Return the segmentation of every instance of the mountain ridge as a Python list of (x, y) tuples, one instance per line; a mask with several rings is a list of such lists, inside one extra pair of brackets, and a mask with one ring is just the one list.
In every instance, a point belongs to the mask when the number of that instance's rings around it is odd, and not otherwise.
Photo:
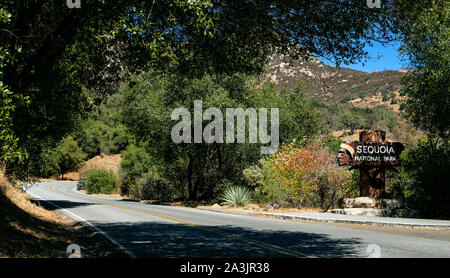
[(388, 95), (389, 100), (395, 98), (394, 92), (399, 92), (401, 88), (401, 79), (408, 70), (406, 69), (394, 70), (376, 71), (369, 73), (348, 68), (331, 66), (325, 64), (314, 57), (302, 61), (292, 60), (288, 56), (272, 55), (267, 64), (267, 69), (265, 79), (273, 82), (278, 86), (284, 88), (293, 88), (300, 78), (305, 83), (307, 90), (309, 96), (326, 100), (346, 102), (359, 98), (372, 97), (378, 94)]

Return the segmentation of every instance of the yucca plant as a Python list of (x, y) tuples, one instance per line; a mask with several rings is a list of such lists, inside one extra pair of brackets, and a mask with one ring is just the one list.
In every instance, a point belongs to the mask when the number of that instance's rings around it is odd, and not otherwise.
[(221, 200), (224, 205), (235, 206), (233, 207), (241, 206), (245, 205), (252, 201), (253, 195), (252, 197), (252, 193), (248, 188), (241, 186), (230, 186), (225, 189), (225, 190), (221, 196)]

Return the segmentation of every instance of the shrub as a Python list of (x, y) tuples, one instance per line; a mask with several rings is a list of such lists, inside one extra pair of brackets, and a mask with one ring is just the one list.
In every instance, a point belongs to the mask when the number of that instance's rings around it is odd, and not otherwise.
[(84, 185), (85, 190), (90, 194), (100, 193), (107, 194), (116, 193), (119, 188), (119, 182), (116, 176), (112, 171), (103, 169), (94, 169), (89, 171), (86, 178), (86, 182)]
[(56, 174), (61, 174), (61, 177), (64, 178), (64, 173), (71, 171), (76, 170), (85, 159), (86, 155), (81, 149), (73, 138), (69, 136), (60, 141), (56, 147), (52, 149), (49, 149), (41, 153), (40, 157), (41, 159), (42, 165), (40, 170), (43, 177), (49, 177)]
[(227, 188), (234, 186), (233, 182), (228, 180), (229, 179), (221, 179), (214, 188), (213, 191), (214, 196), (211, 201), (214, 203), (221, 203), (223, 194)]
[(389, 100), (389, 96), (387, 91), (384, 91), (382, 94), (383, 98), (382, 99), (383, 102), (387, 102)]
[(173, 185), (166, 179), (162, 177), (156, 172), (150, 171), (138, 179), (136, 183), (130, 186), (130, 196), (136, 199), (147, 200), (172, 201), (177, 197), (176, 191)]
[(358, 96), (358, 97), (362, 99), (368, 96), (369, 93), (367, 91), (363, 91), (359, 93)]
[(231, 186), (227, 188), (226, 188), (221, 198), (222, 202), (222, 204), (236, 207), (239, 206), (243, 206), (251, 202), (253, 197), (251, 192), (248, 188), (241, 186)]
[(282, 146), (280, 151), (264, 163), (264, 168), (266, 172), (263, 189), (261, 190), (273, 195), (269, 198), (274, 201), (281, 196), (282, 205), (295, 205), (319, 207), (326, 209), (336, 206), (340, 198), (349, 196), (355, 188), (350, 172), (344, 168), (340, 168), (335, 161), (335, 155), (327, 150), (319, 140), (308, 144), (306, 147), (296, 147), (295, 142)]
[(342, 103), (346, 103), (354, 99), (353, 98), (352, 96), (346, 96), (344, 97), (339, 101)]
[(250, 186), (253, 188), (255, 188), (260, 185), (261, 185), (261, 181), (263, 178), (263, 172), (261, 168), (256, 165), (253, 165), (243, 170), (243, 174), (245, 182)]
[(130, 189), (131, 192), (131, 187), (135, 185), (138, 179), (142, 177), (142, 175), (148, 172), (150, 165), (154, 165), (153, 161), (151, 157), (147, 152), (145, 148), (133, 145), (129, 145), (126, 150), (122, 152), (122, 158), (120, 164), (120, 175), (122, 187), (122, 194), (128, 194)]
[(450, 169), (450, 165), (448, 162), (450, 158), (450, 154), (448, 142), (444, 142), (427, 138), (420, 141), (418, 145), (409, 149), (401, 154), (402, 161), (402, 165), (397, 174), (392, 181), (393, 190), (397, 197), (405, 198), (409, 207), (421, 210), (424, 217), (433, 218), (445, 218), (450, 219), (450, 187), (448, 180)]

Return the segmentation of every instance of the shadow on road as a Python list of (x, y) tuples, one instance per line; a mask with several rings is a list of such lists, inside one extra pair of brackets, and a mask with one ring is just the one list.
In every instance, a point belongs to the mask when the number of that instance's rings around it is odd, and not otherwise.
[(118, 241), (138, 257), (161, 258), (284, 258), (297, 256), (302, 257), (311, 256), (327, 258), (365, 256), (361, 243), (355, 239), (347, 240), (333, 239), (325, 235), (301, 232), (262, 230), (257, 230), (234, 226), (202, 226), (194, 227), (182, 224), (169, 224), (161, 222), (143, 222), (133, 223), (93, 223), (99, 228)]
[[(85, 206), (96, 205), (93, 203), (81, 202), (77, 202), (61, 200), (48, 200), (48, 202), (44, 201), (36, 200), (31, 200), (29, 201), (35, 204), (35, 205), (40, 206), (46, 209), (47, 210), (56, 210), (60, 208), (66, 208), (64, 209), (79, 207)], [(58, 206), (60, 207), (55, 207)]]

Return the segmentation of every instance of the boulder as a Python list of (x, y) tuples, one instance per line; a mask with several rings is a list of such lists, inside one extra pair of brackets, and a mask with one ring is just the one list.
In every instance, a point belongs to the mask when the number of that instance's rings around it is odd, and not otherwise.
[(384, 199), (365, 197), (359, 197), (357, 198), (344, 198), (339, 201), (339, 206), (341, 209), (350, 208), (369, 208), (390, 209), (396, 209), (403, 208), (404, 204), (404, 201), (400, 199)]
[(401, 217), (412, 218), (420, 216), (417, 210), (411, 209), (390, 209), (370, 208), (347, 208), (343, 209), (334, 209), (327, 212), (338, 214), (352, 215), (365, 216), (369, 216), (390, 217)]

